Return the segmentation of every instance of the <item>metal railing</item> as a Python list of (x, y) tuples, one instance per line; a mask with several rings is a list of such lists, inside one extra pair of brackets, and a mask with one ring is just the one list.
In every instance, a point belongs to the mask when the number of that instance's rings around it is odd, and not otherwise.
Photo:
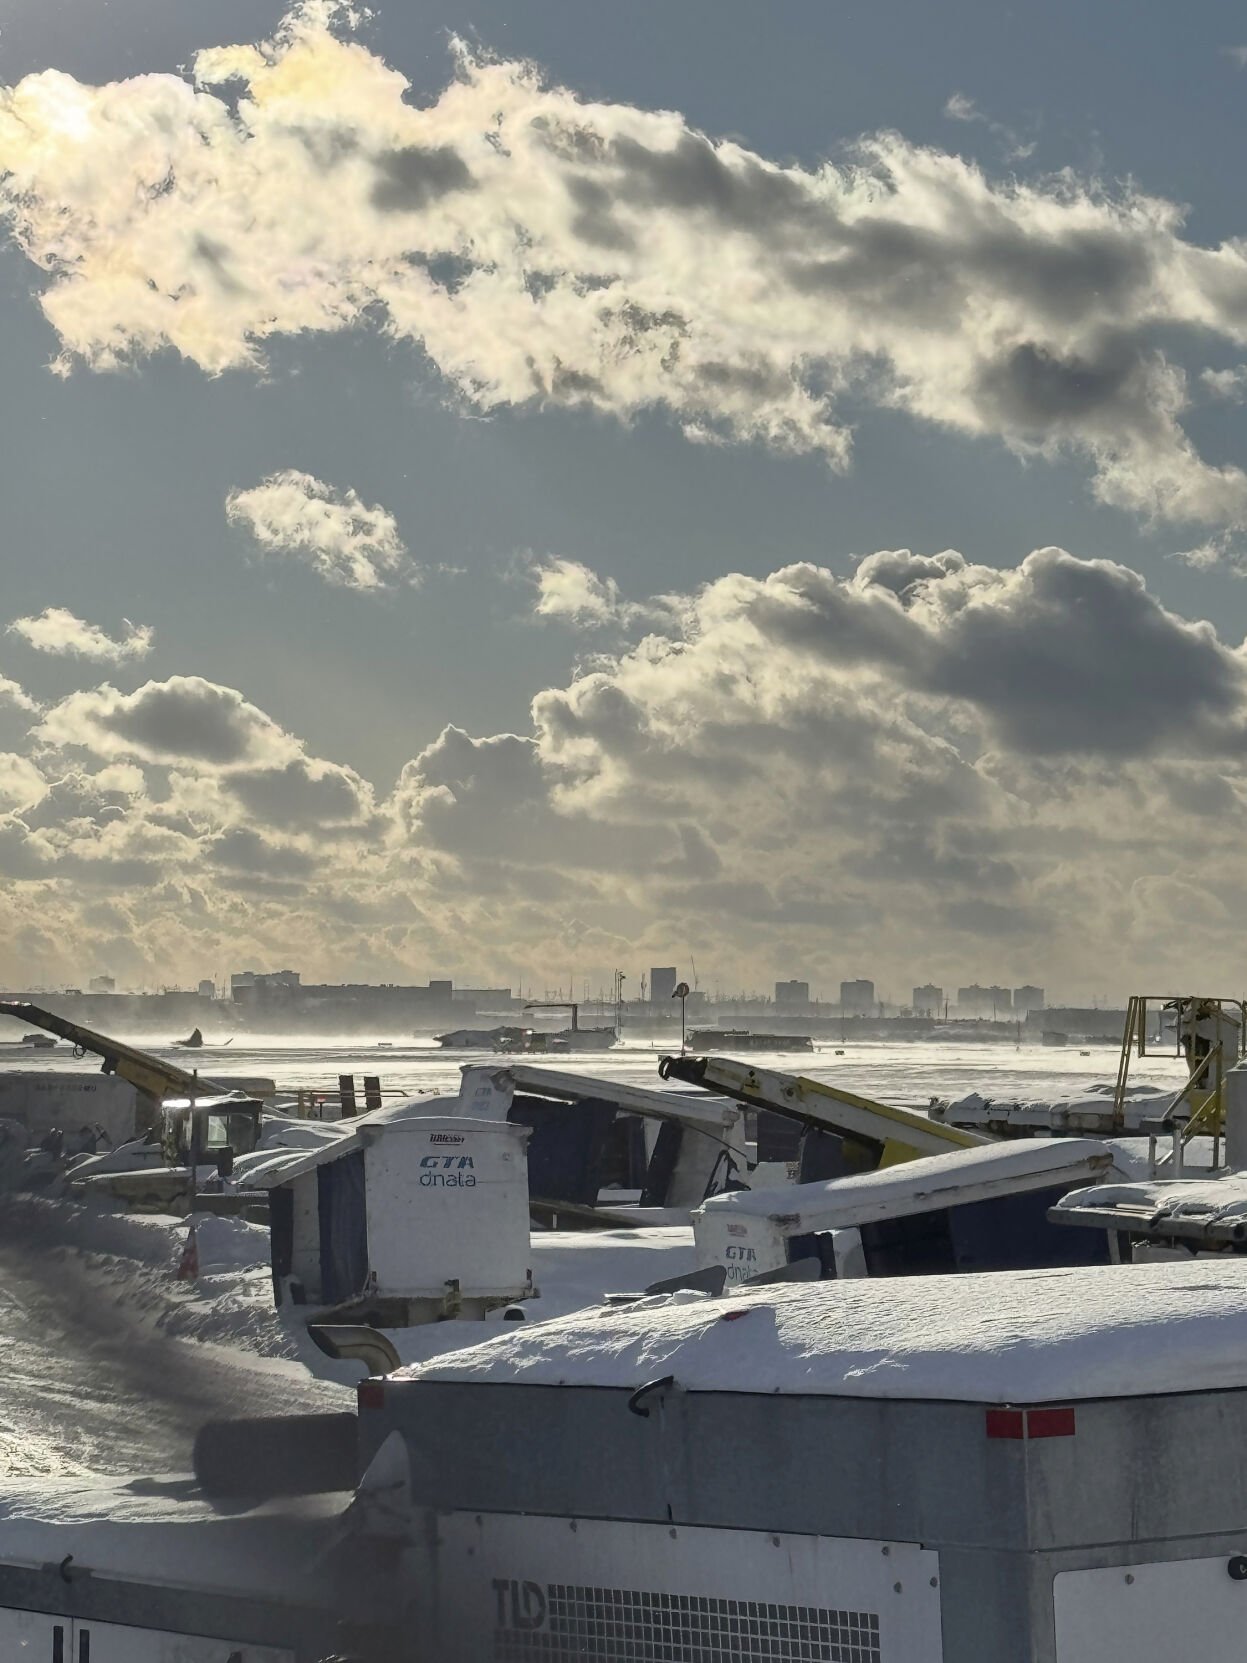
[[(1222, 996), (1135, 996), (1129, 999), (1114, 1095), (1114, 1120), (1119, 1130), (1125, 1128), (1125, 1111), (1132, 1057), (1169, 1055), (1187, 1060), (1188, 1077), (1159, 1118), (1159, 1129), (1149, 1133), (1149, 1162), (1153, 1175), (1168, 1167), (1170, 1176), (1182, 1176), (1185, 1149), (1195, 1135), (1212, 1137), (1212, 1168), (1218, 1166), (1225, 1123), (1225, 1076), (1244, 1055), (1244, 1035), (1247, 1028), (1247, 1002)], [(1171, 1141), (1169, 1151), (1157, 1159), (1157, 1140), (1167, 1132)], [(1150, 1006), (1155, 1014), (1155, 1035), (1149, 1034)]]

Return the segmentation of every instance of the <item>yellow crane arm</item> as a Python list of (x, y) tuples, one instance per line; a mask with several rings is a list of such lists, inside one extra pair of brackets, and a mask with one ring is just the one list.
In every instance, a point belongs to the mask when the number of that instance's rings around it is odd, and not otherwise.
[(102, 1072), (117, 1075), (158, 1102), (167, 1096), (180, 1097), (203, 1094), (213, 1083), (139, 1049), (106, 1036), (28, 1002), (20, 1001), (0, 1001), (0, 1014), (27, 1026), (46, 1030), (70, 1041), (83, 1051), (102, 1057)]

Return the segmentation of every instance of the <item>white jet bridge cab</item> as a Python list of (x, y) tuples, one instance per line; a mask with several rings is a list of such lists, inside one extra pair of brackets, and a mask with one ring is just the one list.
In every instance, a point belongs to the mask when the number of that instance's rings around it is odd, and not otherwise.
[(708, 1199), (693, 1215), (698, 1267), (722, 1266), (729, 1283), (741, 1283), (800, 1264), (810, 1265), (814, 1277), (839, 1278), (1009, 1269), (1108, 1261), (1108, 1246), (1102, 1237), (1061, 1231), (1048, 1219), (1048, 1210), (1070, 1189), (1120, 1176), (1105, 1145), (1087, 1138), (1003, 1143), (953, 1151), (850, 1177), (765, 1190), (738, 1191)]

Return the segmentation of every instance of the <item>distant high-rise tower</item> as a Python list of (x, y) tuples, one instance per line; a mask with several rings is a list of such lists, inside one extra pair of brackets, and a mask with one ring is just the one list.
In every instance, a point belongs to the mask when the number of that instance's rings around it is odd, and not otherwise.
[(997, 985), (987, 986), (972, 984), (958, 989), (958, 1005), (961, 1016), (1003, 1016), (1012, 1012), (1013, 1002), (1011, 989)]
[(676, 967), (652, 967), (650, 971), (650, 999), (652, 1003), (665, 1005), (673, 998), (678, 979)]
[(938, 1017), (942, 1014), (944, 1003), (944, 989), (931, 983), (913, 988), (911, 1004), (915, 1016), (931, 1018)]
[(1042, 1010), (1045, 1006), (1045, 990), (1041, 987), (1025, 985), (1013, 990), (1013, 1008), (1015, 1013), (1024, 1014), (1032, 1010)]
[(868, 1013), (873, 1009), (875, 1002), (875, 987), (873, 981), (866, 979), (857, 979), (849, 981), (842, 981), (840, 985), (840, 1000), (841, 1010), (846, 1013)]
[(810, 1000), (809, 981), (793, 980), (775, 982), (774, 997), (776, 1005), (808, 1005)]

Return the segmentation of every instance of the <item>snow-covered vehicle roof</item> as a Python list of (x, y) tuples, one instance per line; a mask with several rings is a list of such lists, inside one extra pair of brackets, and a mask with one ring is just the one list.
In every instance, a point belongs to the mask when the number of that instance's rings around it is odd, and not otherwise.
[(367, 1142), (388, 1132), (410, 1129), (457, 1134), (508, 1136), (518, 1140), (528, 1138), (528, 1129), (503, 1122), (429, 1113), (430, 1100), (416, 1098), (338, 1123), (341, 1134), (316, 1143), (310, 1147), (271, 1151), (274, 1160), (251, 1165), (246, 1172), (246, 1184), (259, 1188), (271, 1188), (290, 1181), (320, 1166), (337, 1161), (363, 1148)]
[(1194, 1261), (1132, 1266), (1117, 1265), (956, 1276), (852, 1280), (747, 1289), (718, 1300), (688, 1292), (552, 1321), (397, 1372), (393, 1380), (628, 1388), (671, 1374), (680, 1388), (697, 1391), (1024, 1404), (1247, 1388), (1247, 1264)]
[(728, 1192), (705, 1201), (698, 1214), (769, 1218), (792, 1234), (855, 1226), (881, 1219), (930, 1211), (1010, 1193), (1019, 1193), (1112, 1176), (1114, 1169), (1113, 1152), (1093, 1139), (1026, 1139), (925, 1157), (863, 1174), (814, 1183)]

